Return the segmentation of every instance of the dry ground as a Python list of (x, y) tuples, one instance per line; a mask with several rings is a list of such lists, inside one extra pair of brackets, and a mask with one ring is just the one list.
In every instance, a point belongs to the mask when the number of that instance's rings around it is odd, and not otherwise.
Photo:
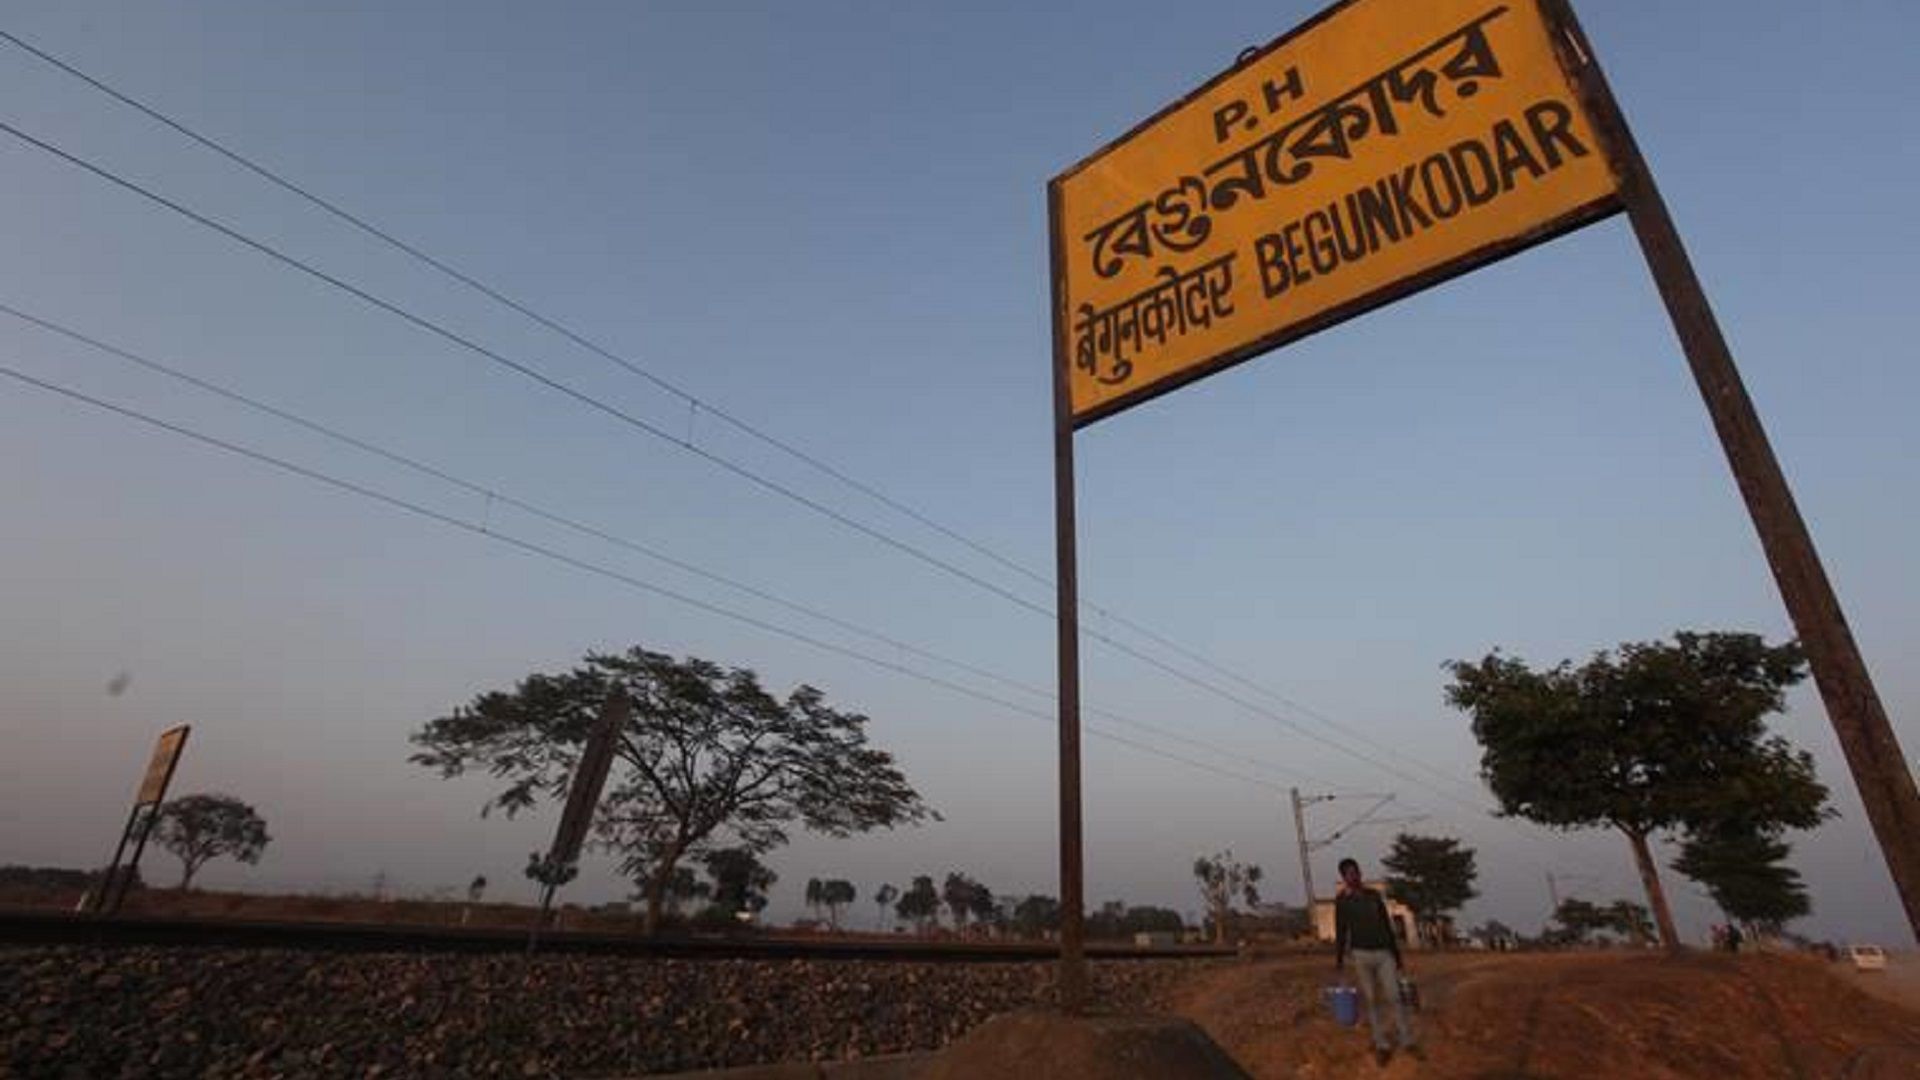
[(1334, 1026), (1319, 998), (1332, 973), (1324, 956), (1271, 961), (1199, 973), (1172, 996), (1175, 1010), (1199, 1022), (1257, 1078), (1393, 1077), (1474, 1080), (1620, 1077), (1635, 1080), (1860, 1077), (1920, 1077), (1920, 1013), (1862, 994), (1839, 967), (1800, 957), (1584, 953), (1421, 958), (1417, 970), (1425, 1001), (1419, 1020), (1428, 1057), (1425, 1063), (1400, 1055), (1383, 1070), (1373, 1064), (1364, 1034)]

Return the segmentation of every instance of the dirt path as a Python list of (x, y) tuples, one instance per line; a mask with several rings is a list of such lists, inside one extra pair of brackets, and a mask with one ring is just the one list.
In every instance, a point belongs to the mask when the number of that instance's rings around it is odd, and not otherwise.
[[(1263, 962), (1205, 973), (1174, 996), (1175, 1009), (1198, 1022), (1259, 1078), (1406, 1077), (1488, 1080), (1612, 1077), (1658, 1080), (1698, 1077), (1726, 1080), (1887, 1076), (1920, 1077), (1920, 1014), (1867, 996), (1820, 962), (1795, 958), (1690, 955), (1675, 959), (1637, 953), (1503, 956), (1467, 955), (1422, 958), (1418, 968), (1425, 1004), (1418, 1021), (1429, 1056), (1425, 1063), (1400, 1055), (1382, 1070), (1373, 1064), (1364, 1032), (1336, 1027), (1319, 996), (1332, 974), (1324, 956)], [(1882, 1063), (1849, 1072), (1869, 1049)]]

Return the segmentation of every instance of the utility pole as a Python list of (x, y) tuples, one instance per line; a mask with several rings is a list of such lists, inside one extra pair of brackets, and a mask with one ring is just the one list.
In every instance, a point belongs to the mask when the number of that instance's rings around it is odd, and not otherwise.
[[(1311, 853), (1329, 846), (1359, 827), (1408, 823), (1424, 820), (1425, 814), (1393, 818), (1382, 818), (1375, 816), (1395, 799), (1394, 794), (1372, 795), (1347, 795), (1331, 794), (1302, 796), (1297, 788), (1290, 788), (1289, 792), (1301, 865), (1307, 916), (1312, 919), (1316, 900), (1311, 869)], [(1373, 804), (1364, 812), (1324, 837), (1316, 840), (1309, 839), (1305, 819), (1305, 808), (1316, 803), (1337, 801), (1341, 799), (1373, 799)]]
[(1290, 796), (1305, 895), (1305, 910), (1308, 918), (1313, 919), (1315, 896), (1311, 868), (1310, 851), (1305, 829), (1303, 805), (1299, 791), (1296, 787), (1290, 789)]

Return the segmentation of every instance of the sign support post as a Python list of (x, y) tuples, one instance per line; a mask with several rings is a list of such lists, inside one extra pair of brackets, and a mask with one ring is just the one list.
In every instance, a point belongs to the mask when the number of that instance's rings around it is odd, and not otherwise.
[(1618, 170), (1626, 213), (1676, 331), (1792, 621), (1806, 651), (1814, 679), (1915, 937), (1920, 939), (1920, 795), (1836, 595), (1659, 189), (1567, 0), (1539, 0), (1556, 31), (1554, 44)]
[(104, 912), (115, 891), (116, 881), (129, 839), (139, 818), (141, 807), (137, 803), (132, 809), (120, 835), (116, 848), (100, 879), (83, 897), (80, 911), (85, 912)]
[(588, 739), (573, 775), (566, 804), (552, 844), (543, 864), (547, 877), (542, 883), (541, 905), (529, 934), (527, 950), (529, 955), (536, 951), (540, 933), (548, 921), (553, 900), (560, 884), (571, 878), (609, 773), (620, 735), (629, 721), (631, 705), (624, 691), (616, 687), (603, 703), (599, 719)]
[[(83, 896), (82, 911), (107, 914), (117, 913), (135, 874), (191, 729), (189, 725), (182, 724), (161, 733), (156, 742), (134, 804), (110, 862), (96, 889)], [(131, 857), (123, 868), (120, 862), (130, 840), (138, 832)]]
[(1061, 904), (1059, 989), (1062, 1008), (1072, 1016), (1083, 1012), (1087, 1004), (1087, 975), (1084, 950), (1084, 857), (1083, 853), (1076, 513), (1074, 478), (1074, 431), (1067, 331), (1062, 315), (1064, 307), (1063, 241), (1061, 235), (1061, 193), (1057, 183), (1049, 185), (1050, 248), (1052, 289), (1056, 548), (1056, 612), (1058, 643), (1058, 702), (1059, 836)]

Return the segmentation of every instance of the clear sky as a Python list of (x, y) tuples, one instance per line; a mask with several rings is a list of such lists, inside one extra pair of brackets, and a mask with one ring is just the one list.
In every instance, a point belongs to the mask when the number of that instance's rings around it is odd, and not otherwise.
[[(0, 26), (236, 148), (697, 394), (1021, 563), (1051, 574), (1052, 510), (1044, 181), (1307, 15), (1313, 4), (508, 4), (152, 4), (13, 0)], [(1084, 670), (1090, 703), (1184, 735), (1182, 742), (1089, 720), (1217, 771), (1093, 738), (1086, 751), (1089, 897), (1198, 909), (1188, 869), (1195, 854), (1227, 847), (1268, 869), (1271, 896), (1300, 896), (1285, 791), (1397, 792), (1406, 812), (1479, 848), (1482, 896), (1466, 914), (1537, 927), (1551, 871), (1594, 900), (1639, 895), (1624, 841), (1602, 834), (1558, 838), (1480, 815), (1466, 720), (1443, 705), (1441, 663), (1499, 646), (1540, 663), (1690, 627), (1790, 633), (1758, 546), (1629, 232), (1614, 219), (1089, 428), (1079, 439), (1084, 596), (1286, 696), (1256, 714), (1090, 641)], [(750, 666), (780, 690), (806, 680), (865, 712), (945, 823), (848, 841), (801, 840), (777, 854), (776, 916), (793, 915), (809, 875), (874, 885), (963, 869), (1002, 893), (1055, 892), (1053, 734), (1045, 722), (641, 592), (8, 382), (0, 385), (0, 801), (0, 861), (81, 865), (105, 860), (155, 732), (183, 720), (196, 727), (175, 791), (228, 790), (260, 806), (277, 838), (257, 870), (214, 863), (207, 884), (365, 890), (377, 872), (412, 893), (489, 876), (503, 895), (531, 895), (520, 869), (555, 817), (480, 820), (485, 781), (443, 782), (406, 762), (408, 733), (479, 691), (630, 643)], [(1911, 106), (1920, 8), (1894, 1), (1624, 3), (1586, 4), (1587, 27), (1673, 207), (1906, 746), (1920, 745), (1920, 541), (1913, 184), (1920, 156)], [(1043, 686), (1053, 679), (1051, 622), (555, 394), (0, 133), (0, 301), (908, 643)], [(178, 200), (1039, 604), (1047, 589), (745, 437), (630, 374), (440, 277), (12, 47), (0, 44), (0, 120)], [(0, 315), (0, 363), (832, 641), (1048, 710), (1046, 701), (821, 624), (338, 445)], [(1795, 841), (1822, 935), (1909, 942), (1818, 699), (1807, 689), (1777, 727), (1816, 756), (1842, 818)], [(1305, 738), (1273, 716), (1356, 747), (1355, 731), (1447, 796)], [(624, 896), (602, 856), (592, 856), (573, 899)], [(1375, 859), (1392, 830), (1363, 830), (1323, 854)], [(1670, 871), (1685, 929), (1703, 933), (1708, 908)], [(1365, 805), (1317, 806), (1320, 833)], [(1162, 651), (1097, 616), (1088, 628)]]

